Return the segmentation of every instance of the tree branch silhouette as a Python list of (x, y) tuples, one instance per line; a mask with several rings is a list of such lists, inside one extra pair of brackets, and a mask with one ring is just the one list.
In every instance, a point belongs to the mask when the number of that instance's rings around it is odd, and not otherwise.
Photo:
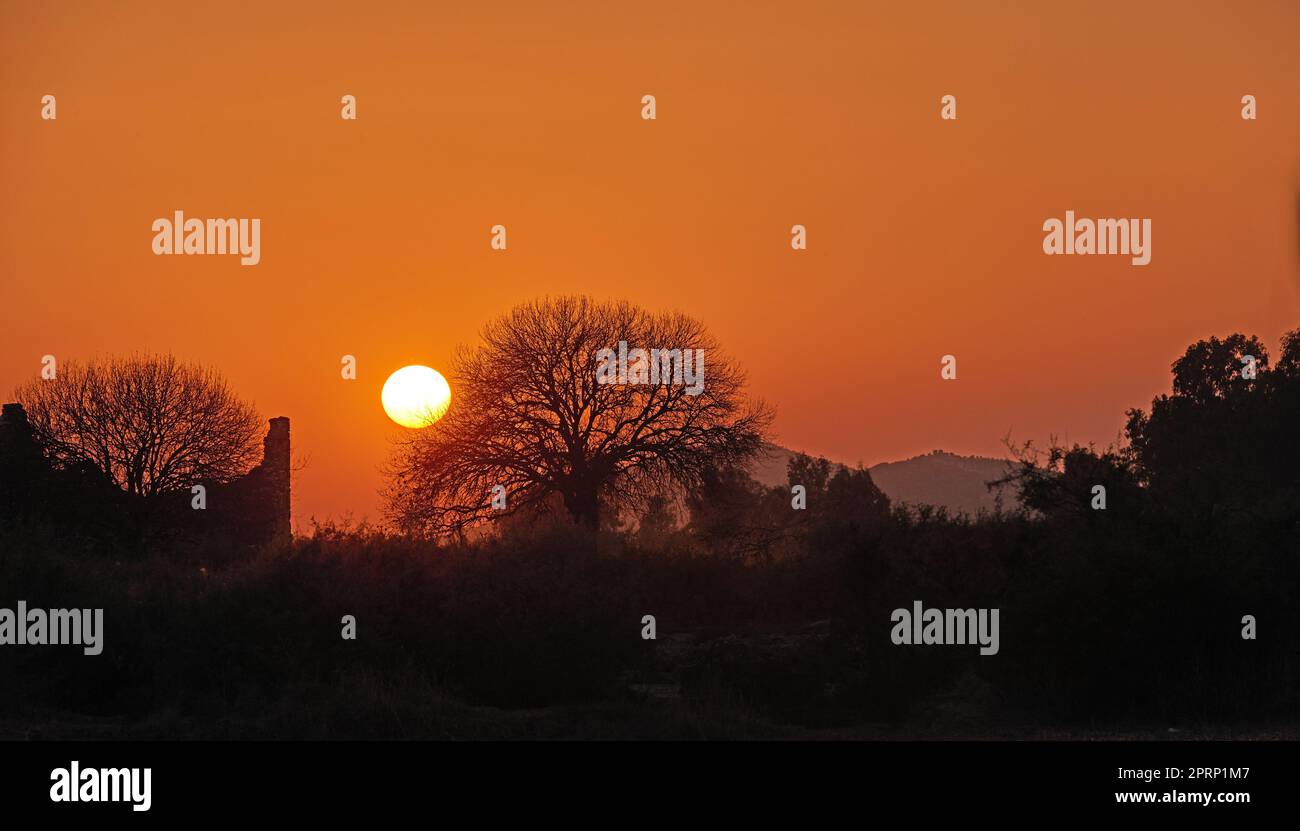
[[(388, 519), (408, 532), (447, 533), (537, 507), (557, 494), (574, 520), (591, 527), (598, 525), (603, 502), (632, 508), (668, 488), (696, 486), (705, 471), (719, 465), (743, 463), (759, 451), (772, 414), (764, 404), (744, 399), (745, 375), (722, 351), (701, 323), (681, 314), (652, 314), (627, 303), (599, 303), (588, 298), (566, 297), (525, 303), (485, 326), (481, 345), (456, 352), (453, 373), (455, 393), (449, 412), (438, 423), (400, 438), (388, 468), (387, 511)], [(665, 379), (649, 384), (602, 384), (597, 381), (597, 353), (622, 341), (631, 347), (704, 350), (708, 366), (702, 391), (693, 396), (686, 385)], [(491, 507), (496, 484), (508, 491), (506, 510)]]

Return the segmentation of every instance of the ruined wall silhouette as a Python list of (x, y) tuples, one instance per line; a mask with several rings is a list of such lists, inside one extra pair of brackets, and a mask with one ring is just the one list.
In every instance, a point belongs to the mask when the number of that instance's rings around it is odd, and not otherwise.
[(188, 490), (146, 498), (129, 495), (115, 486), (98, 468), (88, 463), (58, 468), (45, 457), (21, 404), (7, 402), (0, 413), (0, 526), (26, 521), (42, 521), (101, 543), (124, 542), (162, 537), (203, 538), (226, 541), (240, 547), (287, 544), (291, 538), (291, 451), (289, 418), (270, 418), (262, 461), (244, 476), (230, 483), (195, 481), (205, 488), (206, 509), (192, 508), (193, 494)]
[(207, 510), (195, 512), (190, 506), (191, 494), (182, 494), (193, 525), (213, 534), (222, 535), (246, 545), (287, 544), (291, 537), (290, 510), (290, 423), (287, 417), (270, 418), (268, 431), (263, 442), (263, 460), (244, 477), (227, 484), (207, 484)]

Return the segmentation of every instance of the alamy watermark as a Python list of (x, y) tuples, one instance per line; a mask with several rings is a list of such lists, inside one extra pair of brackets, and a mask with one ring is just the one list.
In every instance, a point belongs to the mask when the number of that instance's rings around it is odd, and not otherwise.
[(1045, 220), (1042, 230), (1046, 233), (1041, 247), (1046, 255), (1117, 254), (1131, 257), (1131, 265), (1144, 266), (1150, 262), (1152, 254), (1150, 218), (1134, 218), (1076, 219), (1074, 211), (1065, 211), (1065, 221), (1052, 217)]
[(921, 600), (916, 600), (911, 610), (904, 608), (895, 609), (890, 616), (895, 625), (891, 631), (891, 641), (896, 645), (949, 645), (980, 644), (980, 655), (991, 656), (999, 652), (999, 609), (925, 609)]
[(704, 349), (649, 349), (637, 348), (629, 349), (626, 341), (619, 341), (618, 349), (602, 348), (596, 353), (597, 369), (596, 381), (600, 384), (673, 384), (686, 386), (686, 394), (696, 396), (703, 392), (705, 379), (705, 366)]
[(250, 266), (260, 263), (260, 219), (185, 219), (183, 211), (174, 211), (173, 219), (157, 218), (150, 228), (156, 233), (151, 245), (154, 255), (170, 255), (239, 254), (241, 265)]
[(56, 768), (51, 771), (50, 799), (54, 802), (126, 802), (132, 804), (132, 811), (145, 812), (151, 808), (151, 768), (80, 768), (80, 762), (73, 760), (67, 768)]
[(103, 609), (28, 609), (26, 602), (19, 600), (16, 609), (0, 608), (0, 646), (15, 645), (81, 645), (85, 655), (100, 655), (103, 649)]

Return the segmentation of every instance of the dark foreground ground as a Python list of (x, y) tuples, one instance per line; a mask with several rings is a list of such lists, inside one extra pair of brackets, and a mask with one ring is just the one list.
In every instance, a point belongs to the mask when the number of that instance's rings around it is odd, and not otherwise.
[(700, 690), (684, 678), (721, 654), (782, 661), (824, 637), (824, 622), (739, 635), (702, 630), (660, 637), (651, 669), (624, 678), (620, 693), (590, 704), (528, 708), (502, 708), (465, 703), (424, 677), (352, 673), (331, 684), (303, 684), (268, 706), (264, 701), (208, 714), (163, 712), (138, 720), (43, 711), (39, 706), (0, 717), (0, 740), (317, 740), (326, 739), (689, 740), (732, 739), (821, 740), (1120, 740), (1159, 741), (1233, 740), (1260, 741), (1300, 739), (1300, 723), (1206, 722), (1116, 723), (1064, 722), (1018, 710), (1000, 700), (993, 687), (970, 672), (963, 675), (948, 690), (921, 698), (899, 720), (884, 722), (861, 721), (840, 713), (802, 713), (792, 723), (755, 706), (731, 689)]

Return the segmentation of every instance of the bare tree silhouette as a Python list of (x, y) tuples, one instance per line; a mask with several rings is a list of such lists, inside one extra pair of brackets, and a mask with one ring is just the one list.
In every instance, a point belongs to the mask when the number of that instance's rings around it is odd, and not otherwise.
[(16, 389), (14, 398), (24, 406), (37, 439), (52, 460), (65, 466), (90, 463), (121, 489), (136, 495), (149, 495), (188, 488), (195, 480), (225, 482), (243, 474), (260, 458), (261, 419), (252, 407), (238, 399), (217, 372), (193, 364), (181, 363), (171, 355), (118, 358), (83, 365), (72, 362), (62, 363), (54, 380), (33, 380)]
[[(743, 462), (759, 450), (772, 414), (764, 404), (743, 399), (744, 373), (724, 355), (700, 322), (679, 314), (652, 314), (627, 303), (599, 303), (588, 298), (566, 297), (526, 303), (485, 326), (480, 347), (460, 349), (454, 358), (452, 407), (440, 422), (400, 438), (388, 468), (387, 517), (404, 530), (443, 534), (536, 506), (557, 493), (574, 520), (591, 527), (598, 525), (602, 501), (614, 500), (622, 507), (637, 506), (671, 488), (697, 485), (703, 472), (715, 466)], [(648, 384), (598, 383), (597, 352), (616, 348), (621, 340), (640, 348), (703, 349), (707, 363), (704, 387), (692, 395), (687, 385), (663, 378)], [(506, 493), (506, 509), (493, 509), (494, 487), (500, 485)]]

